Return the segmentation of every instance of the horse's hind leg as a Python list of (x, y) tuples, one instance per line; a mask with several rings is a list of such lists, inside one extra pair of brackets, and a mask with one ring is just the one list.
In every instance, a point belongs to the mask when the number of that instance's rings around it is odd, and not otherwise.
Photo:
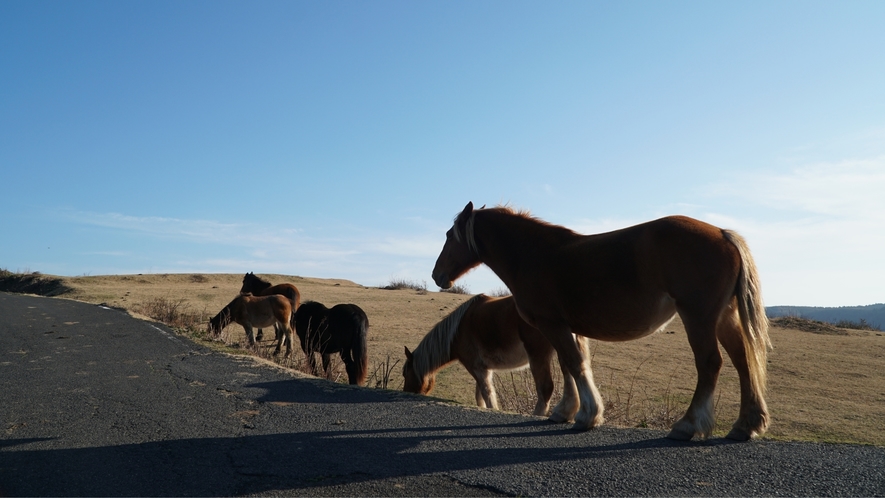
[(752, 377), (745, 343), (743, 339), (742, 328), (736, 308), (730, 306), (724, 313), (717, 330), (717, 336), (730, 358), (738, 373), (740, 384), (741, 398), (739, 416), (732, 429), (726, 437), (730, 439), (745, 441), (765, 431), (768, 425), (768, 411), (761, 387), (756, 385)]
[(274, 325), (276, 345), (273, 355), (278, 355), (280, 352), (283, 339), (283, 332), (281, 328), (279, 323), (275, 323)]
[(722, 363), (722, 359), (716, 339), (716, 317), (704, 319), (683, 316), (683, 320), (689, 341), (695, 357), (695, 362), (698, 378), (695, 392), (689, 407), (685, 415), (675, 423), (667, 437), (672, 439), (683, 440), (691, 440), (696, 434), (705, 438), (710, 436), (715, 424), (715, 420), (713, 412), (713, 397)]

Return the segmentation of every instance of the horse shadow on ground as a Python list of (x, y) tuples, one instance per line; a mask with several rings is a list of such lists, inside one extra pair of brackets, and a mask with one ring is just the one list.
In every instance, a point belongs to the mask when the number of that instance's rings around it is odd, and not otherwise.
[[(643, 452), (676, 449), (686, 445), (659, 438), (593, 447), (548, 447), (544, 448), (472, 446), (463, 443), (478, 436), (458, 432), (495, 429), (522, 430), (519, 426), (451, 426), (416, 429), (340, 430), (283, 434), (174, 440), (103, 447), (28, 451), (27, 446), (37, 440), (5, 441), (2, 448), (16, 447), (16, 451), (0, 451), (0, 496), (44, 495), (63, 496), (227, 496), (288, 490), (297, 494), (317, 494), (317, 489), (329, 486), (368, 484), (384, 480), (539, 463), (605, 460)], [(537, 437), (563, 433), (562, 429), (531, 435)], [(555, 471), (548, 476), (555, 479)]]
[[(658, 431), (604, 427), (588, 432), (577, 432), (562, 424), (494, 412), (473, 416), (468, 408), (456, 409), (406, 393), (358, 388), (315, 379), (298, 379), (245, 385), (246, 397), (257, 401), (254, 429), (242, 431), (243, 435), (176, 439), (86, 448), (51, 449), (52, 438), (0, 439), (0, 496), (223, 496), (253, 494), (425, 495), (435, 488), (440, 494), (611, 495), (771, 494), (784, 475), (822, 474), (845, 484), (841, 492), (859, 495), (883, 494), (865, 475), (877, 475), (885, 449), (852, 449), (870, 454), (856, 460), (864, 465), (847, 468), (833, 465), (834, 453), (816, 450), (811, 457), (786, 459), (778, 444), (765, 441), (740, 444), (721, 439), (690, 443), (668, 440)], [(828, 490), (808, 486), (789, 489), (794, 494), (821, 495)], [(335, 420), (338, 413), (349, 413), (350, 420)]]

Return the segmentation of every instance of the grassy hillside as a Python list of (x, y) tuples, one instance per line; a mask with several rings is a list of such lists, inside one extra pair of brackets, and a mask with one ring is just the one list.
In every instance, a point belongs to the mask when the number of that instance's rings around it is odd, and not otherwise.
[[(856, 442), (885, 445), (885, 355), (885, 333), (844, 329), (795, 319), (776, 320), (770, 332), (774, 348), (769, 357), (769, 386), (767, 398), (773, 421), (767, 437), (838, 442)], [(227, 328), (222, 342), (209, 340), (204, 333), (207, 320), (238, 294), (243, 275), (217, 274), (162, 274), (68, 277), (58, 277), (35, 274), (21, 275), (6, 272), (0, 275), (0, 289), (46, 294), (124, 309), (135, 315), (163, 321), (198, 342), (239, 354), (255, 354), (244, 349), (244, 332), (237, 324)], [(681, 322), (677, 318), (664, 331), (633, 342), (615, 343), (593, 341), (591, 348), (594, 377), (606, 404), (606, 424), (665, 428), (686, 409), (696, 382), (693, 356)], [(330, 305), (345, 302), (358, 304), (369, 314), (370, 387), (402, 388), (403, 345), (413, 349), (430, 328), (470, 296), (426, 291), (419, 287), (394, 290), (366, 287), (344, 280), (332, 280), (280, 275), (260, 275), (274, 283), (291, 282), (299, 288), (304, 300), (315, 300)], [(739, 394), (736, 372), (726, 357), (716, 398), (717, 435), (725, 435), (737, 415)], [(496, 376), (503, 407), (511, 411), (529, 412), (534, 404), (531, 377), (525, 370)], [(455, 364), (441, 371), (433, 396), (470, 405), (474, 405), (474, 382), (461, 366)], [(304, 357), (298, 350), (290, 360), (280, 360), (285, 367), (303, 369)], [(258, 354), (270, 358), (271, 341), (263, 341)], [(347, 381), (340, 367), (338, 381)]]

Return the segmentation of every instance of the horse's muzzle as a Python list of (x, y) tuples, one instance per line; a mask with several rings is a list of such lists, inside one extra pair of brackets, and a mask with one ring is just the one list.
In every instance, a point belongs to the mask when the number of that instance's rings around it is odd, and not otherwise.
[(445, 276), (434, 273), (432, 274), (432, 278), (435, 284), (439, 287), (443, 289), (450, 289), (453, 285), (453, 281), (449, 279)]

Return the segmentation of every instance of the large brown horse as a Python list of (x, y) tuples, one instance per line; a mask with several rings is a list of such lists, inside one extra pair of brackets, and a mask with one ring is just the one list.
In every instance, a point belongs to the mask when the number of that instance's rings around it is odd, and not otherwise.
[(587, 430), (603, 423), (603, 407), (586, 355), (581, 354), (571, 333), (606, 341), (624, 341), (640, 338), (662, 328), (678, 313), (683, 321), (694, 356), (698, 379), (695, 393), (685, 415), (675, 423), (668, 437), (685, 440), (696, 436), (709, 437), (714, 427), (713, 396), (723, 360), (716, 339), (728, 353), (739, 374), (741, 398), (739, 415), (727, 437), (744, 441), (766, 430), (770, 419), (765, 401), (768, 322), (764, 310), (757, 271), (745, 241), (738, 234), (687, 217), (674, 216), (607, 233), (586, 236), (503, 207), (475, 210), (470, 202), (456, 218), (433, 271), (433, 279), (441, 288), (450, 288), (456, 279), (483, 262), (493, 270), (511, 290), (521, 317), (543, 332), (556, 349), (560, 362), (576, 381), (579, 401), (567, 390), (549, 418), (560, 423), (574, 416), (576, 429)]
[(460, 362), (476, 381), (475, 397), (478, 407), (499, 409), (493, 382), (494, 370), (511, 370), (529, 366), (534, 379), (538, 398), (534, 411), (535, 415), (546, 416), (554, 387), (551, 366), (554, 350), (549, 341), (536, 329), (530, 326), (520, 318), (512, 297), (495, 298), (480, 294), (465, 302), (433, 327), (425, 336), (413, 352), (405, 347), (406, 361), (403, 367), (404, 391), (428, 395), (434, 388), (436, 371), (455, 361)]
[[(297, 310), (301, 301), (300, 293), (294, 285), (287, 283), (273, 285), (272, 283), (257, 276), (254, 273), (250, 272), (244, 275), (243, 282), (240, 292), (242, 294), (250, 293), (256, 296), (266, 296), (276, 294), (282, 295), (290, 300), (293, 312)], [(257, 333), (256, 339), (260, 341), (263, 337), (263, 333), (260, 327)], [(276, 329), (276, 339), (279, 340), (281, 331), (277, 326)]]
[(253, 296), (249, 294), (241, 294), (234, 299), (209, 321), (208, 332), (212, 337), (217, 337), (226, 326), (233, 322), (240, 324), (245, 330), (249, 346), (254, 346), (253, 328), (275, 326), (280, 332), (277, 338), (277, 343), (274, 354), (279, 354), (283, 341), (287, 344), (286, 357), (291, 354), (293, 335), (292, 318), (293, 312), (290, 300), (280, 295), (260, 296)]

